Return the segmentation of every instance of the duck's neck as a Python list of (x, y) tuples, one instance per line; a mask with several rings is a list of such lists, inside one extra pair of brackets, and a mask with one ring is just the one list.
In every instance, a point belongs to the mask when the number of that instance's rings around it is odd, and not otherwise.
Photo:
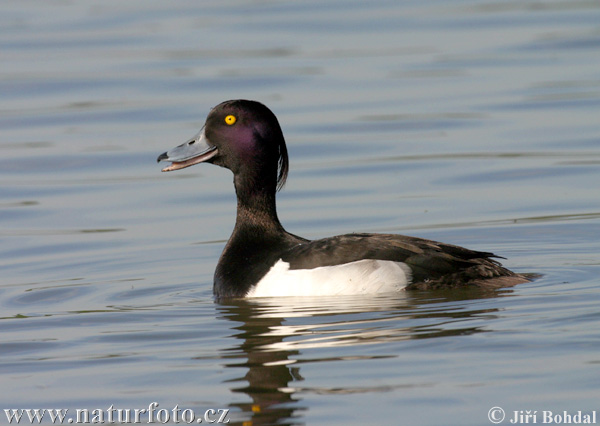
[(253, 284), (262, 278), (285, 250), (303, 240), (286, 232), (279, 221), (276, 213), (275, 192), (275, 186), (268, 188), (248, 184), (244, 189), (235, 179), (237, 196), (237, 214), (236, 223), (232, 234), (225, 247), (215, 270), (215, 293), (225, 296), (244, 296)]
[(266, 234), (279, 234), (285, 231), (278, 218), (276, 210), (275, 185), (264, 185), (256, 184), (248, 185), (246, 179), (245, 184), (235, 181), (235, 185), (237, 197), (237, 213), (235, 229), (247, 231), (253, 229)]

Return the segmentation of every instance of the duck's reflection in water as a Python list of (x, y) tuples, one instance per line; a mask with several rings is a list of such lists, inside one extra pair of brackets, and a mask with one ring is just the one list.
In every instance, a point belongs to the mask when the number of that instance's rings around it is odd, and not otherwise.
[[(367, 345), (412, 339), (471, 334), (481, 331), (478, 326), (469, 326), (468, 317), (494, 315), (495, 309), (477, 309), (476, 299), (496, 297), (511, 291), (477, 292), (459, 292), (402, 294), (388, 296), (350, 296), (326, 298), (267, 298), (231, 300), (218, 304), (219, 317), (235, 323), (232, 329), (238, 331), (233, 336), (237, 342), (222, 354), (226, 367), (246, 369), (245, 375), (230, 381), (232, 392), (247, 394), (252, 402), (245, 403), (235, 402), (230, 405), (233, 414), (240, 411), (245, 420), (231, 423), (245, 425), (304, 425), (302, 393), (343, 393), (344, 389), (335, 386), (315, 389), (303, 386), (300, 365), (305, 362), (338, 361), (348, 359), (377, 359), (399, 356), (393, 353), (362, 356), (351, 355), (351, 350), (343, 349), (335, 356), (324, 359), (306, 356), (306, 351), (315, 348)], [(359, 391), (366, 392), (383, 390), (365, 387)], [(456, 321), (463, 321), (465, 326), (457, 326)], [(358, 392), (356, 388), (347, 392)]]

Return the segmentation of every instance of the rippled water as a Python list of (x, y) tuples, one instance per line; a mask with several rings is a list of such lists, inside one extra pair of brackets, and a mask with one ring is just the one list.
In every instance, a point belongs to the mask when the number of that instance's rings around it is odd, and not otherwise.
[[(504, 408), (506, 425), (518, 410), (541, 410), (599, 412), (600, 286), (600, 5), (594, 1), (496, 2), (492, 1), (360, 2), (165, 2), (141, 1), (5, 2), (0, 19), (0, 320), (0, 380), (3, 409), (68, 408), (72, 419), (76, 409), (142, 409), (157, 401), (160, 409), (228, 409), (231, 424), (354, 424), (487, 425), (491, 407)], [(214, 303), (211, 290), (214, 266), (233, 226), (235, 203), (230, 172), (206, 165), (162, 175), (155, 156), (197, 132), (211, 106), (231, 97), (264, 101), (279, 117), (289, 146), (291, 170), (287, 186), (278, 199), (279, 215), (288, 231), (311, 238), (355, 231), (404, 233), (495, 252), (510, 269), (544, 275), (533, 283), (501, 291), (419, 292), (372, 298), (271, 299)]]

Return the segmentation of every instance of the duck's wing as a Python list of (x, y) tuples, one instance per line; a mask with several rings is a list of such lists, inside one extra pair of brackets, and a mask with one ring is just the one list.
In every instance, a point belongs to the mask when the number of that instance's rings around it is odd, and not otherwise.
[[(405, 263), (411, 270), (412, 279), (409, 288), (421, 288), (454, 287), (467, 284), (482, 285), (485, 281), (486, 286), (503, 287), (529, 281), (503, 267), (492, 257), (498, 257), (491, 253), (471, 250), (462, 247), (419, 238), (389, 234), (348, 234), (299, 244), (289, 249), (283, 254), (282, 259), (290, 264), (290, 269), (310, 269), (318, 267), (339, 265), (365, 259), (385, 260)], [(495, 283), (488, 282), (493, 279), (499, 282)]]

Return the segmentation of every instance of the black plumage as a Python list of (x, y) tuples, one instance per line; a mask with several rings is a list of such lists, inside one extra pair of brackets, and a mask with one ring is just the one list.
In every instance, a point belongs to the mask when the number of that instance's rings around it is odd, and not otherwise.
[(266, 106), (255, 101), (235, 100), (224, 102), (212, 109), (201, 132), (193, 139), (159, 156), (158, 161), (166, 160), (173, 163), (163, 171), (175, 170), (203, 162), (208, 162), (230, 169), (233, 173), (237, 200), (237, 218), (233, 232), (219, 260), (214, 276), (214, 292), (217, 297), (243, 297), (268, 271), (280, 259), (288, 263), (291, 270), (310, 269), (319, 267), (340, 265), (365, 259), (384, 260), (404, 263), (411, 269), (411, 280), (406, 289), (428, 289), (465, 286), (474, 286), (490, 288), (506, 287), (529, 281), (527, 277), (515, 273), (501, 266), (492, 253), (471, 250), (458, 246), (407, 236), (387, 234), (350, 234), (310, 241), (287, 232), (279, 222), (276, 211), (275, 194), (284, 184), (288, 174), (288, 157), (284, 137), (276, 117)]

